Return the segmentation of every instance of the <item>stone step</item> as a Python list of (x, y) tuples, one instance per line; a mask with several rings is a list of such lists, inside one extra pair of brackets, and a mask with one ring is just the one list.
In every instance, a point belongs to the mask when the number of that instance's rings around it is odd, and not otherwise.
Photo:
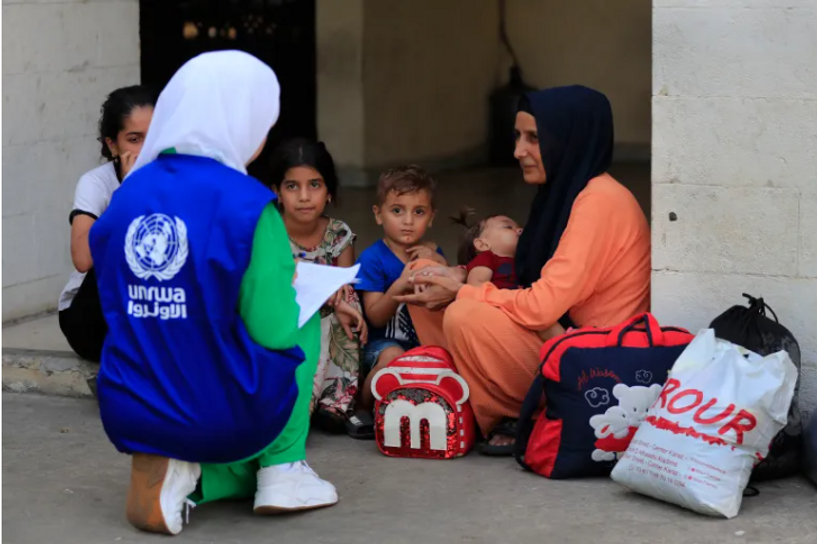
[(70, 397), (92, 397), (93, 395), (87, 380), (97, 374), (99, 365), (81, 359), (71, 352), (34, 350), (11, 348), (3, 348), (2, 379), (3, 390), (21, 393), (29, 392)]

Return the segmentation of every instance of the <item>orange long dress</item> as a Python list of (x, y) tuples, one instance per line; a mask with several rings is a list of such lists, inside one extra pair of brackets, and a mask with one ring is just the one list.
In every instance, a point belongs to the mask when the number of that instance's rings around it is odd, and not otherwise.
[(555, 254), (542, 269), (541, 276), (529, 289), (501, 290), (489, 283), (476, 287), (465, 285), (459, 292), (456, 300), (443, 312), (433, 313), (415, 305), (410, 310), (421, 343), (441, 345), (448, 348), (470, 390), (470, 401), (483, 434), (487, 434), (502, 417), (518, 417), (524, 397), (532, 383), (539, 363), (539, 351), (543, 343), (535, 332), (549, 329), (566, 311), (578, 326), (612, 326), (649, 309), (650, 291), (650, 234), (646, 217), (631, 192), (606, 173), (591, 180), (574, 202), (568, 223)]

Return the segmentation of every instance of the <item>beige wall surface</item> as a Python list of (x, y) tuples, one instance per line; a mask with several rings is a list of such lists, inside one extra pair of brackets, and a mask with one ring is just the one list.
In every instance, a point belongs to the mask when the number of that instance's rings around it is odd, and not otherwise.
[[(817, 157), (817, 2), (809, 0), (656, 0), (654, 21), (653, 146), (653, 310), (661, 320), (698, 330), (731, 305), (742, 303), (742, 292), (764, 297), (800, 342), (803, 357), (801, 407), (808, 412), (817, 406)], [(669, 213), (674, 212), (678, 220), (670, 221)]]
[(498, 61), (498, 11), (495, 1), (451, 0), (415, 0), (408, 2), (397, 0), (376, 0), (367, 3), (365, 40), (364, 79), (366, 118), (366, 159), (369, 164), (380, 165), (415, 159), (436, 159), (468, 153), (485, 143), (488, 124), (488, 97), (496, 83), (496, 68)]
[[(412, 0), (318, 0), (318, 47), (319, 133), (344, 167), (376, 168), (401, 162), (467, 164), (485, 160), (484, 148), (488, 139), (488, 99), (492, 91), (507, 80), (508, 58), (499, 41), (499, 2), (495, 0)], [(651, 52), (651, 0), (584, 0), (575, 3), (556, 0), (507, 0), (507, 32), (519, 58), (526, 80), (536, 88), (578, 83), (605, 91), (612, 103), (616, 122), (616, 140), (619, 146), (646, 150), (650, 140)]]
[(69, 215), (76, 183), (83, 173), (99, 164), (99, 147), (96, 141), (97, 123), (101, 104), (108, 93), (119, 87), (139, 83), (139, 9), (137, 0), (89, 3), (81, 0), (64, 0), (61, 4), (5, 1), (2, 6), (3, 32), (2, 201), (3, 251), (2, 275), (3, 321), (54, 308), (72, 267), (69, 252)]
[(617, 143), (634, 144), (648, 144), (650, 140), (650, 108), (652, 59), (651, 55), (652, 43), (651, 26), (652, 0), (507, 0), (508, 32), (509, 38), (518, 56), (526, 82), (538, 88), (572, 84), (584, 84), (606, 93), (613, 106)]
[(488, 96), (497, 84), (496, 70), (499, 59), (497, 2), (493, 0), (474, 2), (470, 0), (414, 0), (410, 2), (394, 0), (319, 0), (317, 8), (318, 92), (319, 135), (344, 167), (375, 169), (407, 161), (426, 162), (484, 155), (482, 148), (486, 141), (488, 118)]
[(360, 168), (365, 165), (364, 118), (363, 60), (364, 0), (317, 0), (316, 11), (317, 87), (318, 135), (325, 142), (337, 161), (346, 167)]

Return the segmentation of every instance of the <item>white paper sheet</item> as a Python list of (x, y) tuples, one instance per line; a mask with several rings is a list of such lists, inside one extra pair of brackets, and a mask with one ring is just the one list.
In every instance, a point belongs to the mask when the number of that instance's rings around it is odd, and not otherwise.
[(350, 268), (345, 268), (314, 264), (309, 262), (299, 261), (296, 268), (297, 276), (294, 285), (296, 292), (296, 302), (300, 305), (299, 327), (301, 327), (325, 304), (328, 299), (344, 285), (356, 283), (356, 278), (360, 265), (356, 265)]

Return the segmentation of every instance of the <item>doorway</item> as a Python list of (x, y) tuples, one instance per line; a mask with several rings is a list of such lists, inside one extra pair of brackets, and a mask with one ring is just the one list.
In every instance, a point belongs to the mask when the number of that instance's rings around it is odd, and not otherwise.
[(141, 71), (143, 84), (162, 89), (178, 69), (189, 59), (204, 52), (233, 49), (245, 51), (259, 58), (274, 69), (281, 87), (281, 115), (270, 133), (266, 149), (250, 168), (250, 174), (268, 183), (268, 166), (270, 153), (284, 139), (297, 136), (312, 138), (317, 137), (316, 83), (315, 0), (140, 0)]

